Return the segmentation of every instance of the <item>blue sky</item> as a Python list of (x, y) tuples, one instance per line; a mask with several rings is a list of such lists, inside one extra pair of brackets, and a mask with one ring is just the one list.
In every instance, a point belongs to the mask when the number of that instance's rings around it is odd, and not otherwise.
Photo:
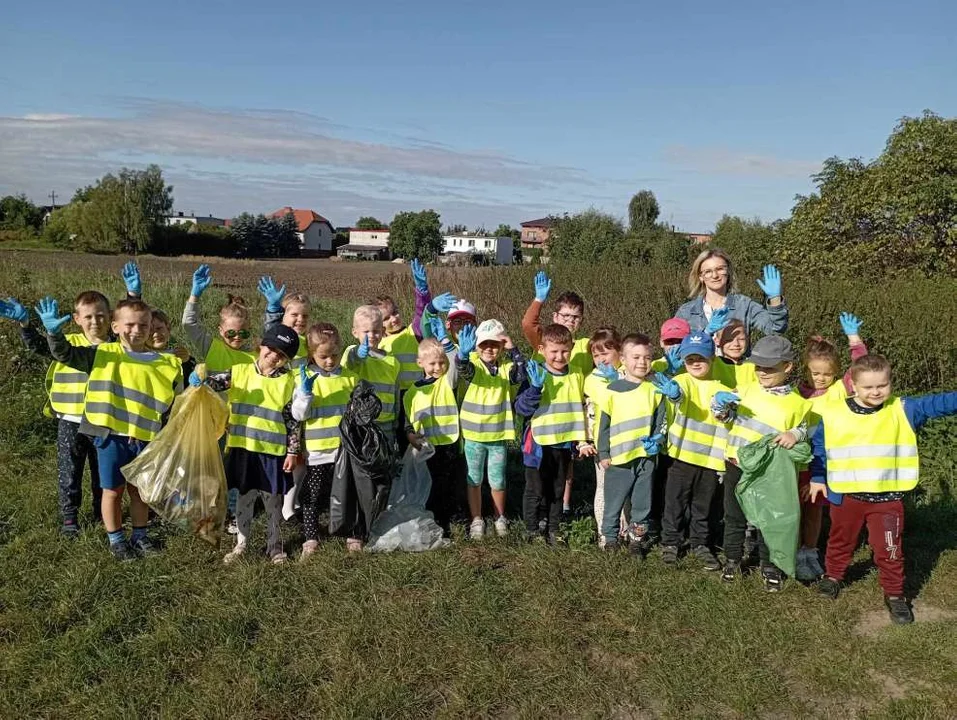
[(957, 4), (946, 0), (775, 3), (761, 2), (541, 2), (254, 2), (250, 0), (151, 3), (51, 1), (6, 7), (0, 31), (0, 193), (24, 192), (40, 202), (54, 189), (62, 199), (112, 169), (158, 162), (172, 185), (177, 209), (227, 217), (242, 211), (267, 212), (284, 205), (312, 208), (342, 226), (370, 213), (388, 221), (397, 210), (435, 207), (447, 223), (498, 225), (592, 206), (624, 217), (630, 194), (645, 187), (656, 192), (664, 218), (687, 231), (708, 231), (723, 213), (771, 219), (788, 215), (795, 194), (811, 191), (810, 176), (828, 155), (876, 157), (898, 118), (930, 109), (943, 115), (957, 115), (957, 56), (953, 43)]

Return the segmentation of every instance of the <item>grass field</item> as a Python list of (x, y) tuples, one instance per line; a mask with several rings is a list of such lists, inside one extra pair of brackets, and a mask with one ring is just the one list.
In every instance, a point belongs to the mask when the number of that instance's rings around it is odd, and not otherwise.
[[(109, 560), (102, 530), (89, 526), (75, 543), (58, 538), (52, 423), (41, 418), (44, 362), (22, 351), (16, 329), (4, 322), (0, 339), (0, 718), (121, 717), (196, 718), (456, 717), (735, 718), (740, 717), (957, 718), (957, 509), (952, 498), (954, 460), (944, 431), (924, 454), (933, 491), (917, 497), (909, 509), (905, 546), (917, 623), (905, 628), (889, 626), (868, 552), (860, 551), (852, 584), (835, 603), (792, 581), (779, 595), (766, 595), (753, 575), (728, 587), (684, 559), (676, 571), (663, 567), (655, 552), (643, 566), (626, 557), (602, 555), (595, 546), (551, 550), (522, 544), (518, 534), (473, 545), (459, 537), (451, 548), (422, 555), (347, 556), (340, 544), (330, 541), (310, 563), (277, 567), (254, 555), (226, 568), (219, 553), (197, 539), (166, 531), (162, 556), (123, 566)], [(252, 300), (255, 278), (268, 271), (318, 300), (313, 312), (348, 329), (348, 314), (357, 301), (380, 292), (409, 295), (407, 268), (392, 265), (213, 261), (215, 278)], [(65, 302), (79, 290), (94, 285), (115, 298), (122, 290), (116, 273), (125, 259), (23, 251), (0, 254), (0, 295), (17, 294), (29, 300), (51, 291)], [(516, 336), (531, 269), (434, 272), (440, 290), (460, 288), (505, 320)], [(196, 260), (142, 259), (146, 294), (151, 301), (178, 316)], [(646, 317), (662, 317), (680, 296), (680, 288), (655, 291), (619, 311), (624, 294), (596, 284), (588, 298), (593, 326), (603, 313), (625, 313), (647, 327)], [(949, 339), (941, 338), (937, 346), (924, 345), (943, 376)], [(587, 513), (588, 473), (582, 468), (578, 508)], [(513, 473), (509, 507), (516, 513), (522, 482)], [(217, 288), (204, 300), (210, 320), (223, 295)], [(289, 550), (296, 552), (298, 530), (292, 525), (283, 532)], [(891, 314), (888, 324), (903, 328), (907, 320)], [(264, 547), (262, 528), (258, 527), (253, 547)], [(943, 386), (932, 374), (928, 386)]]

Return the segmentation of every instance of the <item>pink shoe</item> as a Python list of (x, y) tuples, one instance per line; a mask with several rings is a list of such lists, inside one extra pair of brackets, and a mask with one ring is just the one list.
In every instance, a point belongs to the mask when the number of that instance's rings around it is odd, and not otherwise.
[(348, 538), (346, 542), (346, 546), (347, 552), (354, 553), (363, 551), (364, 544), (362, 540), (357, 538)]

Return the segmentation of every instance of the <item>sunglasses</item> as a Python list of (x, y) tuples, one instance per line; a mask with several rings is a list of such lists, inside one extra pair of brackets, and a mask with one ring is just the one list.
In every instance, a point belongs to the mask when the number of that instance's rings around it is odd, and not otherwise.
[(224, 336), (228, 339), (233, 339), (237, 337), (244, 340), (248, 339), (251, 335), (250, 331), (245, 329), (241, 330), (233, 330), (231, 329), (224, 332)]

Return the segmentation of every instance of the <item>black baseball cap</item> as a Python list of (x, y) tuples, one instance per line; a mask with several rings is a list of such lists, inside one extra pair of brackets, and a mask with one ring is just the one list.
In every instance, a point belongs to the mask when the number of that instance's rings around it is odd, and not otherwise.
[(260, 344), (283, 354), (289, 359), (295, 358), (299, 350), (300, 342), (300, 338), (294, 330), (283, 325), (276, 325), (265, 331)]

